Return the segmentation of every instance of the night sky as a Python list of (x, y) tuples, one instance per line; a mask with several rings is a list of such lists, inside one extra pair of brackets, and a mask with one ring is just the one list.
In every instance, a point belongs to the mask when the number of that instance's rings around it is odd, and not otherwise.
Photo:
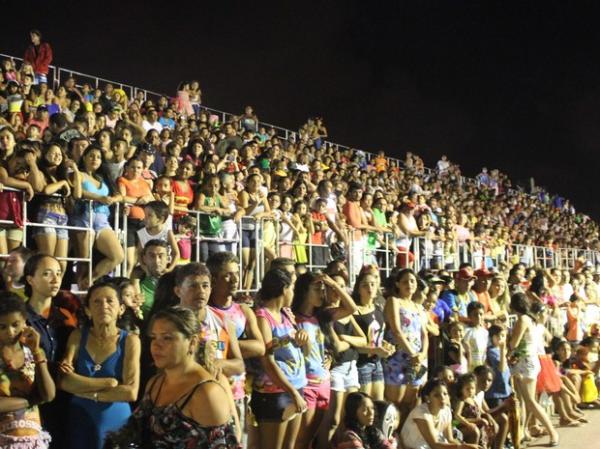
[(533, 175), (538, 183), (573, 200), (577, 208), (600, 220), (597, 179), (600, 162), (600, 11), (595, 2), (538, 1), (538, 2), (445, 1), (220, 2), (191, 2), (189, 7), (176, 2), (56, 2), (2, 1), (0, 52), (21, 56), (28, 42), (28, 29), (39, 28), (55, 49), (55, 64), (172, 95), (181, 79), (200, 79), (206, 106), (237, 113), (247, 104), (253, 105), (261, 120), (295, 130), (310, 116), (323, 115), (332, 141), (371, 151), (382, 149), (389, 155), (403, 158), (407, 150), (421, 155), (430, 167), (444, 154), (461, 165), (464, 173), (473, 176), (484, 166), (505, 171), (515, 182)]

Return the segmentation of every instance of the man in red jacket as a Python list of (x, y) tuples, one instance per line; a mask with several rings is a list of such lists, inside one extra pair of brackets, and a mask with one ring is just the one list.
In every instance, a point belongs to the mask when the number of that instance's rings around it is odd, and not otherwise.
[(51, 46), (46, 42), (41, 42), (42, 36), (40, 30), (30, 30), (31, 44), (25, 52), (24, 60), (32, 65), (35, 75), (35, 79), (34, 84), (47, 83), (47, 75), (49, 70), (49, 66), (52, 61), (53, 55)]

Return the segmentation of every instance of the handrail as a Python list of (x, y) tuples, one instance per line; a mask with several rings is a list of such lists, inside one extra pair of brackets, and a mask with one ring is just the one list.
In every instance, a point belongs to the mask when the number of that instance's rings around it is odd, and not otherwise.
[[(497, 268), (499, 263), (508, 261), (515, 256), (518, 261), (547, 268), (573, 269), (577, 267), (577, 261), (595, 265), (600, 264), (600, 251), (565, 248), (552, 249), (544, 247), (515, 244), (505, 244), (503, 253), (494, 258), (487, 248), (483, 247), (477, 254), (465, 244), (460, 244), (455, 240), (451, 254), (453, 269), (456, 270), (460, 262), (470, 262), (476, 269), (484, 266)], [(441, 254), (432, 249), (434, 240), (427, 237), (414, 237), (406, 248), (396, 248), (395, 241), (386, 234), (383, 247), (369, 250), (348, 237), (349, 245), (346, 249), (346, 260), (351, 281), (355, 279), (365, 260), (365, 255), (371, 258), (365, 262), (377, 264), (382, 274), (389, 275), (393, 267), (400, 264), (418, 271), (431, 268), (434, 263), (442, 261), (442, 268), (447, 268), (446, 254)], [(200, 262), (199, 244), (203, 242), (230, 243), (240, 260), (240, 273), (246, 268), (242, 246), (242, 221), (253, 221), (255, 225), (252, 231), (256, 242), (254, 247), (256, 258), (252, 271), (254, 280), (248, 288), (239, 288), (244, 292), (256, 292), (260, 287), (260, 282), (265, 270), (264, 223), (273, 219), (256, 219), (252, 217), (244, 217), (237, 224), (236, 236), (228, 239), (203, 236), (200, 227), (200, 219), (197, 220), (193, 238), (197, 245), (195, 259)], [(59, 228), (76, 231), (93, 232), (93, 220), (89, 220), (89, 226), (85, 227), (53, 225), (27, 220), (27, 211), (28, 203), (23, 195), (23, 244), (26, 245), (28, 228), (45, 227)], [(292, 246), (300, 246), (306, 248), (307, 268), (324, 268), (312, 259), (314, 248), (328, 248), (327, 244), (313, 244), (309, 236), (306, 242), (291, 242)], [(126, 241), (123, 234), (127, 229), (127, 215), (123, 215), (123, 227), (119, 224), (121, 203), (115, 203), (114, 220), (114, 231), (121, 236), (120, 242), (126, 254)], [(92, 277), (92, 256), (93, 240), (89, 239), (88, 257), (58, 257), (62, 261), (88, 263), (88, 277)], [(279, 231), (276, 225), (275, 257), (280, 256)], [(188, 213), (198, 216), (215, 214), (189, 209)], [(115, 271), (127, 273), (126, 257), (123, 266), (117, 267)], [(90, 217), (93, 212), (93, 200), (80, 200), (88, 203)], [(0, 225), (14, 225), (15, 221), (1, 220)], [(4, 191), (23, 192), (5, 186)], [(243, 281), (242, 275), (239, 282)]]

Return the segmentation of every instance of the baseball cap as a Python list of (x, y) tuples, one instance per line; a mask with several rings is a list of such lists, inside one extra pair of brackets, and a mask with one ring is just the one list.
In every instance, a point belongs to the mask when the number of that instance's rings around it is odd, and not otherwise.
[(483, 269), (479, 269), (474, 272), (475, 277), (480, 278), (490, 278), (494, 277), (494, 273), (493, 273), (489, 271), (485, 268), (481, 268)]

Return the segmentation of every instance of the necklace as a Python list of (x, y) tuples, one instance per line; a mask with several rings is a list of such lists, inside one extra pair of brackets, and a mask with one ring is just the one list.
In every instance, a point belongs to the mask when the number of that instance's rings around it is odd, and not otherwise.
[[(105, 337), (107, 338), (103, 339), (98, 338), (90, 329), (90, 335), (96, 340), (96, 344), (97, 344), (101, 347), (103, 347), (107, 345), (112, 343), (114, 339), (120, 335), (120, 333), (118, 330), (115, 334)], [(110, 356), (101, 363), (95, 363), (93, 367), (93, 372), (95, 373), (101, 370), (103, 365)], [(90, 357), (91, 359), (91, 354)]]

